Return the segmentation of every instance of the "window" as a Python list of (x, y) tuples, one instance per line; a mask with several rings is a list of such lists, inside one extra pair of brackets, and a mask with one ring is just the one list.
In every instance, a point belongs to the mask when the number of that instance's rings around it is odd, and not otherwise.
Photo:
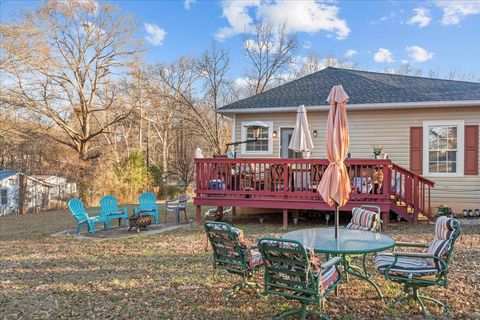
[[(242, 153), (251, 154), (270, 154), (273, 152), (272, 149), (273, 143), (272, 145), (273, 122), (265, 122), (270, 126), (267, 128), (261, 128), (257, 141), (243, 144), (242, 147)], [(247, 140), (254, 140), (255, 138), (254, 130), (250, 127), (244, 127), (244, 124), (242, 122), (242, 141)]]
[(4, 189), (0, 190), (0, 199), (1, 199), (0, 201), (1, 205), (7, 205), (8, 203), (8, 196), (7, 189)]
[(456, 175), (463, 174), (463, 138), (464, 126), (463, 121), (447, 121), (443, 122), (424, 122), (424, 162), (423, 167), (424, 174), (431, 175)]

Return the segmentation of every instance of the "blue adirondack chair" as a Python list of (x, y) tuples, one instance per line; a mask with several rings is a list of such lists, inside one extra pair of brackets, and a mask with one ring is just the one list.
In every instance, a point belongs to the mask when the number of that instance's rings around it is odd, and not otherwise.
[(121, 219), (124, 219), (126, 227), (129, 225), (128, 218), (128, 211), (126, 206), (118, 207), (118, 199), (111, 195), (106, 195), (101, 198), (99, 202), (101, 207), (101, 212), (102, 216), (106, 219), (108, 228), (110, 227), (110, 220), (118, 219), (118, 225), (121, 226)]
[[(95, 233), (95, 223), (104, 223), (104, 228), (108, 230), (108, 222), (100, 213), (100, 211), (91, 211), (87, 212), (84, 207), (82, 202), (76, 198), (72, 198), (68, 203), (68, 207), (74, 217), (77, 221), (77, 225), (76, 234), (78, 234), (82, 225), (85, 225), (90, 233)], [(93, 214), (100, 214), (96, 216), (89, 216)]]
[(156, 203), (156, 197), (153, 193), (149, 192), (145, 192), (139, 196), (139, 205), (134, 207), (134, 212), (135, 216), (153, 216), (155, 224), (159, 224), (159, 207)]

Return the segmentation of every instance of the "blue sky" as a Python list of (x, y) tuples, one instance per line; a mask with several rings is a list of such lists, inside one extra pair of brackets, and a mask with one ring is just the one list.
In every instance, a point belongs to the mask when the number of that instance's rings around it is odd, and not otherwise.
[[(321, 55), (332, 54), (343, 59), (349, 50), (351, 60), (358, 63), (358, 69), (382, 71), (388, 68), (397, 68), (404, 62), (408, 61), (415, 67), (423, 69), (425, 75), (429, 69), (439, 70), (442, 75), (454, 69), (461, 73), (473, 73), (480, 77), (480, 1), (319, 1), (278, 1), (249, 0), (233, 2), (192, 0), (188, 1), (113, 1), (121, 10), (132, 13), (138, 23), (138, 37), (143, 38), (148, 49), (145, 59), (149, 62), (168, 62), (183, 55), (198, 55), (214, 41), (219, 41), (220, 45), (231, 53), (232, 77), (241, 77), (247, 61), (242, 52), (241, 33), (249, 28), (253, 22), (263, 16), (275, 23), (287, 19), (287, 28), (297, 32), (302, 45), (298, 55), (303, 57), (313, 51)], [(2, 0), (1, 5), (1, 22), (11, 21), (11, 15), (25, 7), (38, 6), (39, 2)]]

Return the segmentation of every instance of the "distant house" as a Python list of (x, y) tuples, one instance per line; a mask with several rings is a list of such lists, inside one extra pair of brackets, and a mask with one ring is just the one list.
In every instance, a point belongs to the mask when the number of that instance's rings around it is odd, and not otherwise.
[(341, 85), (350, 97), (347, 108), (350, 131), (350, 158), (355, 159), (373, 159), (373, 145), (382, 146), (391, 161), (416, 175), (432, 180), (435, 184), (431, 196), (432, 210), (441, 204), (449, 205), (456, 210), (480, 208), (479, 143), (480, 105), (480, 83), (437, 79), (333, 68), (329, 67), (323, 70), (220, 108), (217, 112), (233, 119), (232, 140), (237, 142), (253, 138), (253, 130), (246, 125), (253, 120), (265, 122), (269, 128), (263, 128), (256, 142), (243, 144), (236, 149), (238, 158), (289, 158), (301, 156), (291, 151), (288, 147), (295, 124), (297, 107), (305, 105), (315, 147), (310, 157), (316, 159), (325, 159), (325, 128), (329, 106), (326, 100), (333, 85)]
[(0, 216), (15, 214), (20, 214), (30, 212), (37, 212), (43, 210), (49, 209), (49, 194), (54, 185), (36, 178), (14, 170), (5, 170), (0, 172)]
[(49, 196), (49, 200), (59, 202), (65, 202), (76, 195), (77, 191), (75, 182), (70, 182), (64, 177), (59, 176), (55, 175), (34, 175), (34, 177), (40, 180), (50, 184), (54, 186), (50, 191)]

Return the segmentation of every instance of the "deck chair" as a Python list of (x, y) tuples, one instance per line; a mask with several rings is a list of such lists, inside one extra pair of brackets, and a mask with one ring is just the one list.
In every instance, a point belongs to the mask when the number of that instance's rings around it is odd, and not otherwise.
[(228, 224), (221, 222), (211, 222), (206, 222), (204, 226), (210, 243), (213, 250), (214, 269), (223, 269), (231, 273), (238, 275), (242, 277), (242, 281), (237, 283), (232, 287), (231, 292), (228, 297), (232, 297), (240, 290), (250, 288), (260, 297), (259, 289), (261, 286), (252, 281), (253, 274), (264, 264), (260, 252), (253, 246), (248, 248), (243, 241), (243, 231)]
[(118, 219), (118, 225), (121, 226), (121, 220), (124, 219), (126, 227), (129, 225), (128, 218), (128, 211), (126, 206), (119, 207), (117, 198), (111, 195), (106, 195), (101, 198), (99, 202), (101, 207), (101, 213), (104, 217), (107, 223), (108, 229), (110, 226), (110, 220)]
[[(373, 205), (361, 205), (363, 206), (352, 208), (352, 217), (351, 221), (347, 224), (346, 229), (359, 230), (370, 232), (381, 232), (381, 211), (380, 207)], [(349, 266), (350, 268), (367, 276), (369, 275), (366, 266), (366, 262), (367, 254), (362, 254), (358, 255), (345, 255), (345, 261)], [(362, 268), (352, 264), (352, 261), (356, 258), (362, 258)], [(349, 276), (347, 272), (346, 276), (347, 282), (349, 277)]]
[[(85, 225), (90, 233), (95, 233), (95, 223), (104, 223), (104, 228), (108, 230), (109, 226), (108, 223), (104, 216), (100, 215), (100, 211), (91, 211), (87, 212), (84, 207), (82, 202), (76, 198), (72, 198), (67, 205), (74, 218), (77, 220), (76, 234), (79, 234), (82, 225)], [(90, 216), (93, 214), (97, 214), (97, 216)]]
[(258, 245), (264, 261), (265, 271), (265, 294), (273, 294), (282, 296), (289, 299), (298, 300), (301, 304), (301, 308), (288, 311), (273, 319), (282, 319), (290, 316), (301, 315), (301, 319), (305, 319), (309, 315), (321, 316), (325, 318), (323, 314), (307, 309), (308, 304), (314, 303), (320, 305), (334, 288), (338, 285), (341, 279), (341, 258), (337, 257), (331, 259), (322, 265), (314, 264), (309, 254), (301, 243), (291, 240), (268, 238), (264, 238), (259, 241)]
[(156, 197), (153, 193), (149, 192), (145, 192), (139, 196), (139, 205), (135, 206), (134, 209), (134, 215), (137, 216), (150, 216), (154, 217), (154, 223), (157, 224), (159, 223), (159, 207), (156, 203)]
[(175, 215), (177, 225), (180, 221), (180, 212), (183, 211), (184, 213), (185, 218), (185, 222), (186, 224), (188, 222), (187, 217), (187, 202), (189, 199), (188, 195), (182, 194), (175, 198), (170, 200), (166, 200), (165, 203), (165, 225), (167, 222), (167, 215), (170, 213), (174, 213)]
[[(393, 253), (382, 253), (377, 255), (376, 260), (376, 266), (379, 272), (387, 279), (404, 285), (404, 289), (405, 295), (394, 301), (394, 305), (412, 299), (420, 305), (423, 316), (426, 317), (427, 313), (424, 301), (430, 301), (435, 303), (443, 308), (445, 314), (450, 313), (447, 305), (432, 297), (424, 296), (419, 294), (419, 288), (431, 286), (440, 286), (447, 287), (448, 266), (454, 247), (455, 241), (459, 237), (461, 230), (460, 226), (457, 220), (443, 216), (437, 219), (435, 227), (435, 236), (433, 241), (429, 245), (425, 244), (397, 242)], [(426, 248), (426, 252), (408, 252), (396, 251), (397, 247)]]

